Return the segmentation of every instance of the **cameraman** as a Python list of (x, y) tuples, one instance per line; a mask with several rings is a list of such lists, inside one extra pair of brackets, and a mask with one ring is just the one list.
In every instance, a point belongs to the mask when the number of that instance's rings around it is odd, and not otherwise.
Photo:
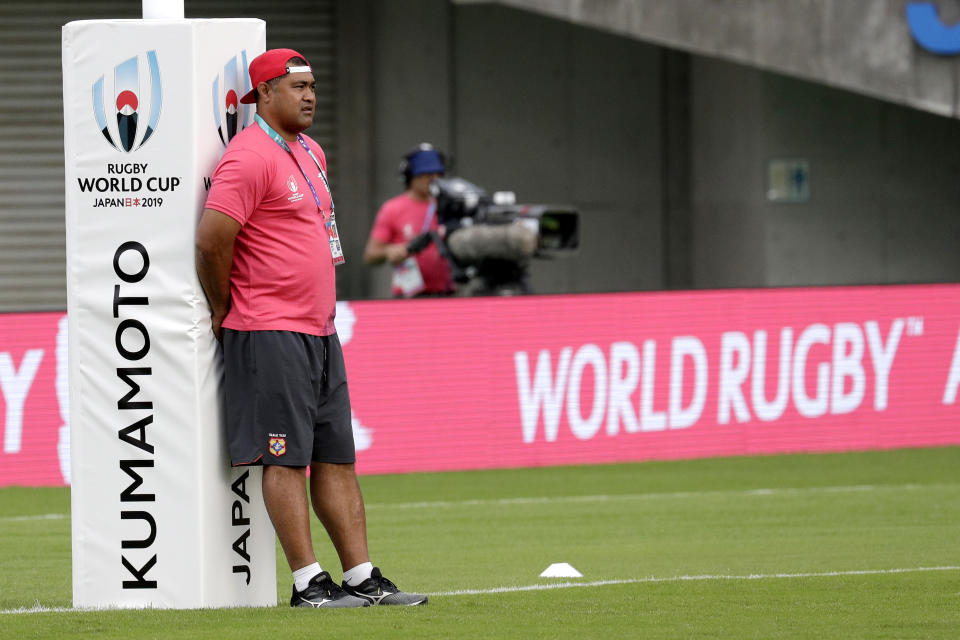
[(444, 156), (429, 144), (423, 143), (403, 157), (399, 168), (406, 187), (405, 192), (385, 202), (377, 213), (364, 253), (364, 262), (373, 266), (388, 261), (393, 267), (391, 286), (394, 297), (435, 296), (451, 295), (455, 290), (449, 263), (440, 253), (434, 242), (412, 256), (408, 248), (410, 241), (427, 232), (441, 232), (436, 213), (436, 202), (430, 191), (431, 182), (445, 173)]

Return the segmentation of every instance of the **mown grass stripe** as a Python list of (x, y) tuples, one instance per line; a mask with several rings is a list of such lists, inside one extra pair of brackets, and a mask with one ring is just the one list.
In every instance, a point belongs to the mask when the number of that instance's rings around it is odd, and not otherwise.
[[(939, 566), (935, 567), (925, 567), (813, 572), (764, 574), (729, 575), (717, 574), (658, 577), (653, 576), (640, 578), (574, 582), (568, 582), (497, 587), (486, 589), (470, 589), (442, 592), (426, 593), (432, 597), (449, 597), (471, 595), (483, 595), (576, 588), (595, 587), (614, 585), (664, 583), (677, 582), (791, 579), (897, 574), (927, 572), (960, 571), (960, 566)], [(83, 612), (110, 610), (119, 610), (115, 608), (106, 609), (46, 607), (38, 603), (33, 607), (8, 610), (0, 610), (0, 615), (44, 613)]]
[[(734, 490), (658, 492), (649, 493), (607, 494), (576, 496), (539, 496), (493, 499), (476, 499), (445, 501), (427, 501), (388, 503), (370, 502), (366, 504), (366, 509), (416, 509), (545, 504), (570, 503), (584, 503), (695, 498), (719, 496), (755, 496), (760, 497), (801, 495), (827, 493), (851, 493), (890, 490), (914, 490), (957, 486), (953, 484), (910, 484), (893, 485), (861, 485), (791, 488), (766, 488)], [(25, 516), (0, 516), (0, 522), (19, 522), (68, 519), (70, 514), (51, 513)]]

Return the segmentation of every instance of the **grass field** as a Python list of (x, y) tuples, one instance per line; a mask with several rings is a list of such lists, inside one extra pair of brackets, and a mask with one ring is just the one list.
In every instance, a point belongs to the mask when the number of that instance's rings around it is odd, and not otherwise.
[[(427, 607), (353, 610), (292, 610), (285, 606), (292, 580), (278, 555), (278, 608), (269, 609), (82, 611), (71, 610), (69, 489), (0, 489), (0, 638), (275, 638), (365, 637), (464, 638), (945, 638), (960, 638), (960, 448), (950, 448), (825, 455), (802, 455), (497, 471), (362, 477), (374, 563), (404, 588), (431, 594)], [(552, 562), (568, 562), (584, 574), (582, 579), (549, 579), (537, 577)], [(334, 552), (317, 524), (315, 532), (321, 563), (339, 578)]]

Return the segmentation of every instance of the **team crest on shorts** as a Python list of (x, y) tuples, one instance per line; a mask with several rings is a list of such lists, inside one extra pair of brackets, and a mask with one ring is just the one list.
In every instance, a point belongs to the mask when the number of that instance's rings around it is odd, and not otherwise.
[(286, 453), (286, 443), (285, 438), (270, 438), (269, 443), (269, 450), (271, 454), (278, 457)]

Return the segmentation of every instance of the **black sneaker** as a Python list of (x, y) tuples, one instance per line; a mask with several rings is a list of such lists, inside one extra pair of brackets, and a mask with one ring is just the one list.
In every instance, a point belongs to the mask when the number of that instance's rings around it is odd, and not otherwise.
[(298, 591), (294, 584), (291, 600), (291, 607), (333, 608), (350, 607), (363, 607), (370, 606), (370, 602), (364, 599), (355, 597), (345, 592), (340, 586), (333, 582), (329, 573), (324, 571), (310, 579), (307, 587), (302, 591)]
[(363, 599), (373, 605), (403, 605), (410, 606), (426, 604), (428, 600), (427, 596), (423, 595), (403, 592), (391, 581), (383, 576), (378, 568), (374, 566), (371, 577), (356, 586), (351, 586), (344, 582), (343, 589), (349, 594)]

